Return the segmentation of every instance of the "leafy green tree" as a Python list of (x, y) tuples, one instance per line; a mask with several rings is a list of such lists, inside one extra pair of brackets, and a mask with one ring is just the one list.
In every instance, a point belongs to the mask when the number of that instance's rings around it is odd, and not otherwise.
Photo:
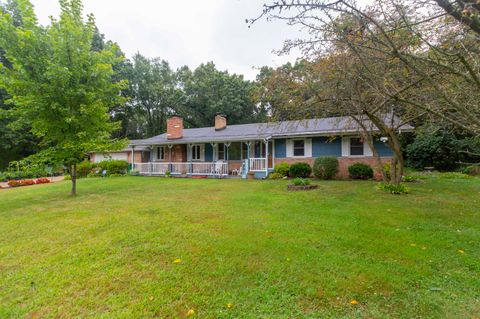
[(124, 109), (126, 134), (132, 138), (139, 138), (148, 137), (160, 134), (164, 132), (166, 128), (166, 119), (173, 114), (177, 112), (177, 108), (182, 104), (183, 98), (183, 93), (177, 79), (176, 73), (172, 70), (167, 62), (157, 58), (151, 59), (137, 53), (133, 57), (125, 66), (122, 71), (129, 84), (125, 92), (128, 97), (128, 101)]
[(50, 25), (45, 28), (39, 26), (31, 4), (26, 0), (17, 0), (23, 26), (18, 27), (10, 13), (0, 13), (0, 47), (5, 50), (5, 55), (12, 64), (12, 68), (3, 68), (0, 84), (11, 97), (8, 101), (13, 105), (8, 114), (14, 116), (16, 125), (30, 124), (32, 133), (41, 138), (42, 152), (36, 156), (43, 155), (63, 161), (70, 169), (72, 177), (72, 195), (76, 195), (76, 164), (83, 160), (89, 151), (102, 151), (123, 147), (123, 141), (112, 141), (110, 135), (119, 125), (110, 121), (108, 111), (112, 105), (118, 104), (120, 100), (119, 92), (126, 83), (112, 81), (114, 73), (112, 67), (118, 60), (115, 45), (107, 45), (99, 51), (91, 50), (96, 27), (93, 16), (89, 15), (86, 22), (82, 15), (82, 5), (80, 0), (60, 0), (61, 13), (58, 20), (52, 18)]
[(195, 127), (203, 127), (213, 125), (214, 117), (216, 113), (224, 113), (228, 118), (228, 124), (238, 124), (261, 121), (265, 118), (266, 114), (264, 109), (257, 106), (253, 99), (255, 85), (253, 82), (247, 81), (240, 75), (230, 74), (226, 71), (218, 71), (213, 62), (209, 62), (198, 67), (192, 72), (186, 67), (181, 68), (178, 72), (179, 79), (183, 87), (185, 98), (185, 102), (179, 112), (183, 116), (186, 124)]

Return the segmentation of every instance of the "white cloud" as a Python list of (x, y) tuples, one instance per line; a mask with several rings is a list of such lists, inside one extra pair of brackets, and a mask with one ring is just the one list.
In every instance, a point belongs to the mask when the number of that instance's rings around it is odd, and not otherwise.
[[(138, 52), (150, 57), (159, 57), (170, 62), (173, 67), (185, 65), (194, 68), (203, 62), (212, 61), (221, 69), (226, 69), (233, 73), (243, 74), (249, 79), (253, 79), (258, 72), (252, 67), (260, 67), (264, 65), (277, 66), (289, 61), (295, 61), (296, 54), (286, 57), (278, 57), (271, 51), (282, 47), (283, 40), (295, 36), (297, 31), (281, 22), (272, 22), (260, 21), (249, 28), (244, 19), (255, 17), (261, 12), (264, 0), (185, 0), (181, 1), (147, 0), (126, 1), (122, 0), (84, 0), (85, 13), (94, 13), (98, 26), (107, 39), (117, 42), (128, 57)], [(38, 18), (42, 24), (48, 23), (48, 15), (58, 16), (59, 10), (58, 0), (33, 0)]]

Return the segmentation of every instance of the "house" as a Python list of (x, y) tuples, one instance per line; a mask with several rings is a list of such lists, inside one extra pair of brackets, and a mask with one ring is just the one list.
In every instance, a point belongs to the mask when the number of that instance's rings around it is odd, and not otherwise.
[[(256, 178), (265, 178), (278, 163), (308, 162), (311, 166), (315, 158), (322, 156), (336, 156), (339, 160), (339, 177), (348, 177), (347, 167), (353, 163), (362, 162), (376, 167), (376, 160), (372, 155), (372, 151), (360, 136), (358, 125), (349, 117), (337, 117), (281, 122), (228, 125), (226, 116), (219, 114), (214, 119), (215, 126), (211, 127), (184, 129), (182, 116), (173, 116), (167, 120), (167, 132), (150, 138), (130, 141), (130, 145), (122, 151), (105, 154), (93, 153), (90, 160), (97, 162), (106, 158), (123, 159), (128, 161), (134, 169), (143, 175), (162, 175), (167, 174), (185, 176), (215, 176), (220, 177), (240, 175), (246, 178), (247, 172), (253, 172)], [(373, 143), (383, 161), (389, 160), (393, 154), (386, 143), (386, 139), (378, 135)], [(400, 128), (401, 132), (413, 131), (413, 127), (407, 124)], [(375, 131), (367, 120), (364, 125), (369, 125)]]

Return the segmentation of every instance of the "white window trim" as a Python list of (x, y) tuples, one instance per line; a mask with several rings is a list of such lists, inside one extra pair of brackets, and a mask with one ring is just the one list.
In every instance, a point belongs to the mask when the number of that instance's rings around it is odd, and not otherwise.
[[(155, 161), (164, 161), (166, 157), (166, 147), (164, 146), (157, 146), (155, 149)], [(162, 154), (163, 154), (163, 158), (158, 158), (158, 155), (159, 149), (163, 149)]]
[[(190, 155), (191, 161), (197, 162), (201, 162), (204, 161), (204, 144), (193, 144), (190, 151)], [(193, 148), (194, 148), (197, 147), (199, 148), (199, 158), (195, 159), (193, 157)]]
[(373, 156), (373, 153), (369, 146), (367, 142), (363, 141), (363, 155), (351, 155), (350, 150), (351, 152), (351, 139), (354, 138), (360, 138), (362, 137), (355, 136), (351, 136), (349, 137), (342, 137), (342, 156), (345, 157), (361, 158), (365, 157), (369, 157)]

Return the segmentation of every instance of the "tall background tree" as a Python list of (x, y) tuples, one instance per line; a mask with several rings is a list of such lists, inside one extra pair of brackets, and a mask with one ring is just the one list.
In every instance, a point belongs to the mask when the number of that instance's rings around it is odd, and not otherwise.
[(72, 195), (76, 195), (76, 164), (83, 159), (89, 151), (113, 149), (122, 145), (111, 140), (111, 133), (119, 127), (110, 121), (108, 111), (111, 106), (120, 102), (119, 91), (124, 87), (124, 83), (113, 81), (113, 65), (117, 63), (116, 46), (111, 44), (100, 50), (92, 50), (93, 40), (96, 28), (93, 16), (89, 15), (86, 22), (82, 14), (82, 5), (80, 0), (60, 0), (61, 13), (58, 20), (52, 18), (50, 25), (45, 28), (39, 26), (31, 4), (26, 0), (17, 1), (23, 25), (18, 26), (12, 15), (2, 12), (0, 18), (0, 46), (5, 52), (6, 59), (12, 63), (12, 68), (3, 67), (0, 86), (6, 90), (10, 97), (7, 101), (13, 106), (7, 113), (15, 119), (14, 123), (20, 125), (28, 123), (33, 134), (41, 139), (42, 150), (37, 157), (44, 155), (63, 162), (70, 168), (72, 177)]

